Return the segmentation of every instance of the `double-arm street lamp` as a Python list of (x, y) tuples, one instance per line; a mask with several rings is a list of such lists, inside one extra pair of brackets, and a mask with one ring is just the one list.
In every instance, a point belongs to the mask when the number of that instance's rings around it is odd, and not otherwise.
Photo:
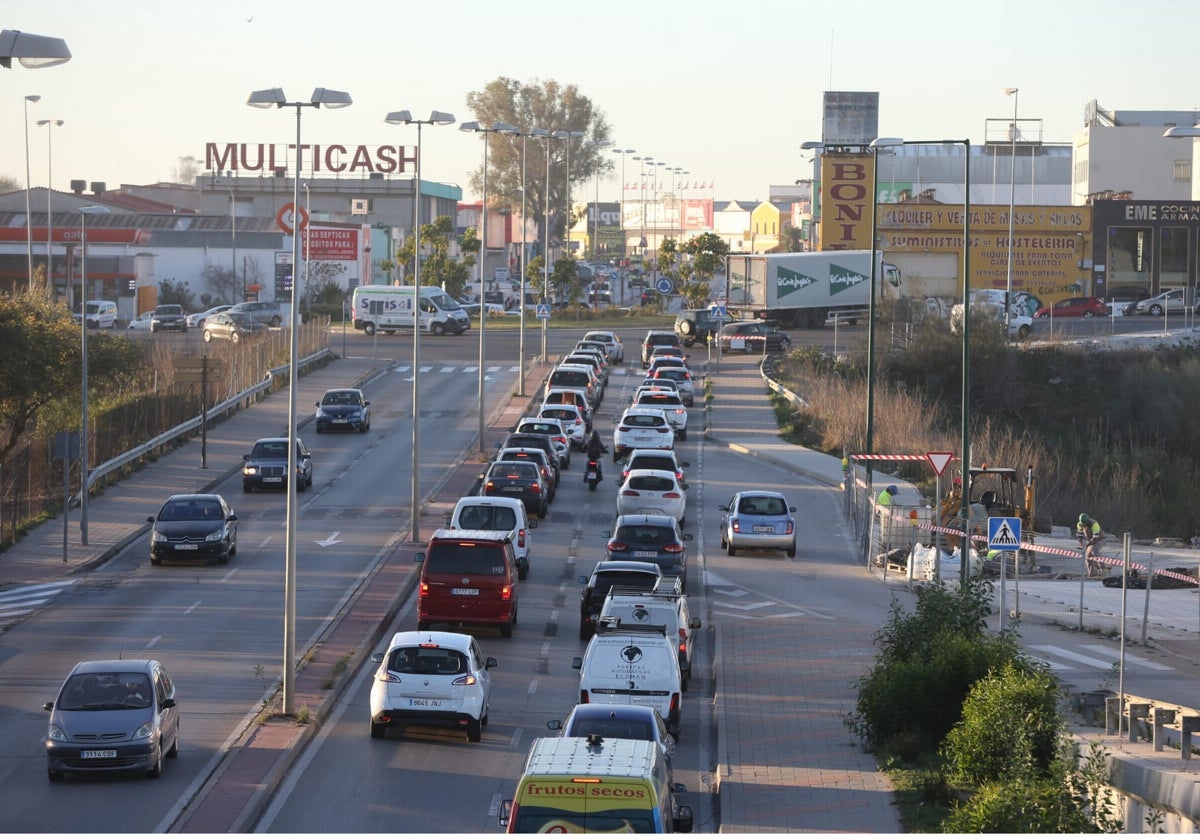
[(31, 210), (30, 203), (31, 179), (29, 145), (28, 103), (32, 102), (36, 103), (40, 101), (40, 95), (25, 95), (24, 100), (24, 122), (26, 177), (25, 203), (27, 231), (28, 283), (28, 288), (32, 291), (34, 280), (32, 234)]
[(52, 301), (54, 297), (54, 291), (52, 273), (52, 237), (53, 227), (52, 206), (53, 190), (52, 167), (52, 136), (54, 127), (61, 127), (65, 122), (60, 119), (45, 119), (37, 121), (37, 126), (47, 126), (47, 162), (48, 168), (47, 191), (47, 228), (46, 251), (46, 271), (47, 295)]
[(479, 267), (480, 303), (478, 393), (478, 450), (482, 457), (487, 457), (485, 434), (485, 380), (486, 376), (485, 357), (487, 299), (484, 273), (487, 247), (487, 217), (488, 151), (490, 139), (489, 135), (495, 133), (514, 135), (518, 133), (518, 129), (510, 124), (498, 121), (487, 127), (475, 121), (461, 123), (459, 127), (460, 131), (484, 134), (483, 188), (480, 219), (480, 239), (478, 263)]
[(81, 289), (79, 302), (81, 317), (81, 376), (82, 380), (81, 399), (80, 477), (80, 500), (81, 512), (80, 529), (82, 545), (88, 545), (88, 525), (89, 467), (88, 444), (89, 411), (88, 396), (88, 320), (86, 316), (86, 301), (88, 296), (87, 249), (87, 218), (91, 215), (100, 215), (109, 213), (107, 206), (82, 206), (78, 211), (81, 215)]
[[(624, 257), (627, 243), (627, 235), (625, 231), (625, 216), (624, 212), (625, 200), (625, 156), (633, 153), (637, 150), (631, 149), (612, 149), (613, 153), (621, 155), (621, 190), (619, 196), (620, 201), (619, 208), (619, 221), (622, 237), (622, 243), (621, 256)], [(622, 265), (622, 271), (617, 275), (624, 279), (619, 285), (620, 303), (624, 305), (625, 283), (629, 273), (624, 270)]]
[(421, 323), (420, 318), (421, 288), (420, 215), (421, 166), (423, 151), (421, 140), (422, 125), (447, 125), (455, 123), (454, 115), (433, 110), (428, 120), (414, 119), (408, 109), (389, 113), (384, 121), (390, 125), (417, 125), (417, 156), (413, 190), (414, 281), (413, 316), (414, 321), (413, 348), (412, 427), (411, 507), (411, 541), (420, 542), (419, 508), (420, 503), (419, 482), (419, 396), (420, 342)]
[(291, 338), (289, 360), (288, 448), (286, 523), (283, 703), (283, 714), (292, 714), (294, 705), (296, 585), (297, 520), (297, 403), (299, 304), (297, 273), (300, 261), (299, 244), (301, 235), (299, 190), (302, 168), (301, 115), (304, 108), (343, 108), (353, 103), (349, 93), (323, 88), (315, 88), (309, 101), (288, 101), (281, 87), (251, 92), (245, 104), (257, 108), (296, 108), (296, 158), (292, 208), (292, 282), (290, 312)]
[[(600, 166), (597, 167), (594, 177), (594, 198), (592, 212), (593, 218), (591, 242), (592, 257), (594, 261), (599, 261), (599, 247), (598, 243), (600, 218), (599, 209), (599, 184)], [(592, 140), (587, 145), (597, 149), (602, 149), (612, 145), (610, 141), (598, 141)]]
[(553, 132), (553, 137), (565, 140), (566, 170), (566, 190), (564, 228), (563, 250), (564, 254), (570, 254), (571, 209), (572, 211), (571, 196), (572, 191), (571, 186), (570, 164), (572, 140), (581, 138), (586, 134), (582, 131), (576, 130), (558, 130)]
[(28, 69), (44, 68), (61, 64), (70, 60), (71, 54), (65, 41), (61, 38), (5, 29), (0, 32), (0, 67), (12, 68), (12, 59), (16, 58), (22, 66)]
[[(549, 237), (550, 215), (550, 142), (552, 135), (548, 130), (534, 126), (529, 132), (530, 136), (540, 139), (544, 142), (546, 165), (544, 192), (542, 232), (543, 240), (542, 254), (543, 260), (543, 281), (542, 304), (546, 306), (550, 306), (549, 287)], [(548, 318), (540, 318), (541, 358), (543, 364), (547, 363)]]

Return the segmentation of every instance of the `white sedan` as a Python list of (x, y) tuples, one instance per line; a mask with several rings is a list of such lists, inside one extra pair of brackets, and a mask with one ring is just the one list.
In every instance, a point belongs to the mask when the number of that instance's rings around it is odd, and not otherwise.
[(221, 304), (199, 313), (194, 313), (187, 316), (186, 322), (189, 329), (195, 328), (198, 329), (203, 327), (207, 319), (213, 315), (226, 311), (232, 308), (232, 304)]
[(685, 517), (686, 494), (673, 471), (647, 469), (634, 469), (629, 472), (617, 494), (616, 516), (639, 514), (655, 514), (671, 516), (683, 526)]
[(152, 332), (151, 324), (153, 316), (153, 309), (142, 313), (128, 323), (127, 330)]
[(624, 453), (636, 449), (674, 449), (675, 433), (664, 412), (657, 408), (630, 407), (623, 413), (614, 431), (612, 453), (614, 463), (618, 461)]

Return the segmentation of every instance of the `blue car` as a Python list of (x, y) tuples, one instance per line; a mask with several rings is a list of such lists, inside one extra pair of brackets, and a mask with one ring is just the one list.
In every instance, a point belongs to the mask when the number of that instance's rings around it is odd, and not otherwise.
[(316, 404), (315, 427), (318, 434), (328, 431), (354, 431), (362, 433), (370, 432), (370, 403), (359, 389), (333, 389), (326, 392)]

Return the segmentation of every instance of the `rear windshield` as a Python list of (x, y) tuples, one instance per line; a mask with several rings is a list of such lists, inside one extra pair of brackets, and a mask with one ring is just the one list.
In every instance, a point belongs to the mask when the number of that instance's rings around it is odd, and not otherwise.
[(520, 432), (554, 435), (561, 434), (561, 427), (557, 424), (528, 422), (521, 425), (517, 430)]
[(643, 394), (638, 398), (637, 404), (650, 406), (661, 405), (671, 405), (676, 406), (680, 404), (680, 399), (677, 394), (666, 391), (656, 391)]
[[(506, 460), (493, 465), (488, 474), (488, 479), (503, 478), (517, 478), (535, 480), (539, 477), (538, 469), (535, 463), (512, 460)], [(510, 453), (510, 457), (515, 458), (522, 456)]]
[(628, 464), (628, 469), (651, 469), (668, 471), (672, 472), (676, 472), (676, 465), (672, 459), (668, 457), (654, 456), (639, 456)]
[(649, 428), (664, 426), (665, 421), (663, 417), (649, 414), (634, 414), (625, 416), (621, 421), (622, 425)]
[(649, 741), (654, 739), (654, 733), (648, 720), (624, 720), (617, 718), (601, 718), (591, 719), (575, 719), (570, 730), (563, 734), (568, 737), (586, 737), (592, 735), (597, 735), (606, 738), (614, 738)]
[(404, 647), (393, 650), (389, 655), (387, 663), (387, 671), (403, 674), (452, 675), (467, 673), (467, 658), (465, 654), (457, 650), (442, 648)]
[(579, 416), (578, 411), (570, 408), (546, 408), (541, 411), (542, 416), (564, 420), (569, 420), (573, 421), (577, 420)]
[(487, 505), (474, 505), (462, 507), (459, 514), (458, 524), (460, 528), (471, 530), (490, 530), (509, 531), (515, 528), (517, 523), (516, 514), (512, 508)]
[(552, 373), (549, 380), (550, 384), (556, 386), (581, 387), (586, 388), (590, 383), (590, 379), (587, 373), (580, 371), (563, 371), (559, 370)]
[(781, 499), (770, 497), (750, 497), (740, 499), (738, 512), (743, 514), (773, 516), (784, 515), (787, 511), (784, 503)]
[(643, 476), (631, 476), (628, 482), (630, 489), (653, 491), (667, 491), (675, 489), (674, 479), (650, 475)]
[(651, 525), (632, 525), (619, 527), (614, 538), (624, 542), (642, 544), (662, 544), (674, 541), (675, 537), (673, 530), (667, 527)]
[(630, 586), (643, 587), (648, 590), (653, 588), (658, 578), (657, 575), (644, 572), (624, 571), (599, 571), (594, 577), (593, 592), (607, 594), (611, 586)]
[(425, 572), (435, 574), (468, 575), (503, 575), (505, 571), (505, 555), (501, 545), (494, 543), (485, 543), (451, 542), (438, 542), (430, 546), (425, 560)]

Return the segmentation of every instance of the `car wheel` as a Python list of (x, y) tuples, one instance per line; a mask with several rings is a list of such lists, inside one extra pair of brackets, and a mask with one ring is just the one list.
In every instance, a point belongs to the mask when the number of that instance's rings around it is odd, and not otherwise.
[(371, 322), (368, 322), (364, 324), (363, 330), (366, 336), (372, 336), (375, 334), (376, 330), (375, 324)]
[(444, 335), (445, 329), (443, 325), (439, 323), (434, 323), (431, 327), (431, 333), (435, 336), (439, 336)]
[(371, 723), (370, 728), (370, 737), (373, 739), (385, 739), (387, 732), (387, 724), (381, 724)]
[(235, 345), (239, 344), (240, 338), (239, 333), (235, 331), (230, 334), (230, 341)]
[(787, 550), (787, 556), (790, 558), (794, 558), (796, 555), (796, 547), (794, 543)]
[(1031, 331), (1029, 325), (1023, 325), (1018, 328), (1017, 335), (1018, 340), (1024, 340), (1028, 338)]
[(205, 330), (203, 334), (203, 340), (207, 343), (211, 343), (212, 339), (212, 335), (209, 330)]
[(48, 780), (51, 782), (57, 782), (63, 780), (63, 773), (50, 769), (48, 769)]
[(682, 442), (687, 440), (687, 432), (686, 428), (680, 430), (679, 438)]
[(1087, 318), (1091, 318), (1095, 314), (1089, 311), (1088, 312), (1084, 312), (1082, 317)]
[(156, 557), (152, 555), (150, 559), (152, 566), (160, 566), (162, 562), (161, 559)]
[(243, 484), (243, 493), (251, 493), (252, 489), (251, 485), (247, 484)]
[(723, 531), (720, 537), (720, 548), (725, 549), (727, 546), (727, 542)]
[(158, 332), (158, 328), (154, 325), (152, 324), (150, 328), (151, 333), (156, 333)]
[(161, 777), (163, 763), (161, 745), (154, 764), (151, 768), (146, 771), (146, 776), (149, 778), (156, 779)]
[(236, 556), (237, 552), (237, 546), (236, 542), (231, 545), (229, 554), (232, 556)]
[(692, 335), (695, 329), (695, 323), (689, 319), (685, 319), (679, 323), (679, 330), (683, 335), (688, 336)]
[(179, 739), (178, 728), (171, 747), (166, 754), (167, 757), (173, 759), (178, 757), (179, 751)]
[(728, 556), (736, 556), (736, 548), (731, 542), (726, 545)]
[(227, 553), (223, 555), (218, 558), (218, 564), (223, 565), (227, 565), (230, 559), (230, 555), (227, 551)]
[(315, 430), (316, 434), (321, 434), (325, 431), (324, 430), (320, 425), (316, 425)]
[(1161, 316), (1164, 311), (1162, 306), (1158, 305), (1154, 305), (1149, 308), (1149, 313), (1154, 316)]
[(515, 621), (513, 621), (500, 627), (500, 634), (502, 638), (512, 638), (514, 630)]
[(481, 740), (482, 730), (481, 724), (479, 720), (469, 719), (467, 724), (467, 728), (466, 732), (468, 741), (472, 743), (477, 743)]
[(688, 676), (682, 674), (680, 683), (681, 691), (686, 692), (688, 688)]
[(579, 639), (585, 641), (590, 640), (593, 634), (591, 626), (583, 622), (581, 622), (579, 626)]
[(529, 571), (528, 566), (518, 566), (518, 580), (526, 580), (528, 576)]

